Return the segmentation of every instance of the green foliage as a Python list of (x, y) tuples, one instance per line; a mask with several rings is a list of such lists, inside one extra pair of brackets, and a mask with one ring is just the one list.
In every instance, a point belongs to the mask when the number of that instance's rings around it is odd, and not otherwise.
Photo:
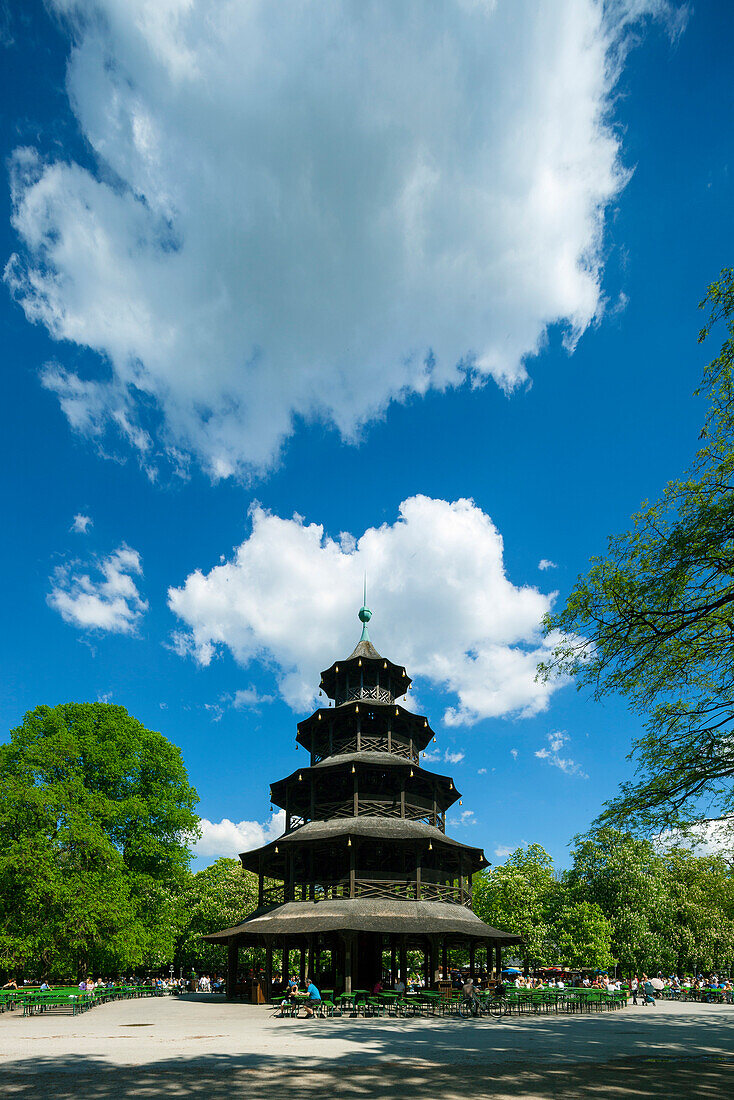
[(576, 969), (589, 967), (604, 968), (612, 966), (616, 961), (611, 952), (612, 926), (597, 903), (584, 902), (564, 903), (557, 910), (551, 928), (551, 939), (555, 945), (557, 963)]
[(675, 910), (670, 890), (670, 878), (665, 859), (656, 853), (651, 843), (606, 827), (578, 841), (572, 856), (572, 867), (565, 879), (570, 898), (577, 902), (596, 904), (611, 924), (611, 950), (624, 972), (646, 969), (656, 972), (660, 969), (670, 972), (677, 963), (673, 939)]
[(618, 964), (623, 973), (729, 971), (734, 964), (734, 865), (722, 856), (697, 855), (686, 847), (657, 848), (651, 843), (607, 826), (576, 840), (570, 869), (557, 877), (551, 859), (538, 844), (515, 850), (503, 865), (479, 873), (474, 879), (475, 912), (487, 923), (523, 936), (524, 943), (518, 950), (526, 966), (563, 965), (573, 968), (605, 968)]
[(546, 633), (561, 636), (551, 659), (539, 668), (540, 676), (572, 675), (580, 688), (590, 686), (596, 697), (621, 692), (645, 720), (645, 733), (634, 743), (631, 755), (638, 763), (635, 781), (624, 784), (618, 797), (608, 805), (601, 821), (649, 832), (712, 815), (734, 814), (734, 503), (734, 270), (728, 269), (711, 285), (701, 306), (710, 310), (699, 339), (703, 342), (718, 323), (726, 325), (727, 337), (718, 356), (707, 366), (699, 393), (708, 396), (709, 408), (701, 436), (703, 443), (690, 470), (680, 479), (669, 482), (660, 501), (643, 505), (628, 531), (610, 538), (605, 556), (592, 558), (588, 574), (579, 578), (563, 609), (545, 619)]
[(177, 923), (177, 895), (187, 876), (190, 857), (188, 842), (199, 826), (194, 809), (199, 797), (189, 784), (179, 750), (159, 733), (148, 730), (119, 705), (72, 703), (32, 710), (0, 749), (0, 965), (8, 969), (28, 968), (47, 974), (71, 974), (88, 970), (125, 970), (142, 965), (158, 965), (171, 958)]
[[(188, 973), (192, 968), (199, 973), (222, 973), (226, 972), (227, 954), (226, 947), (205, 943), (199, 937), (204, 934), (222, 930), (240, 922), (257, 907), (258, 887), (257, 875), (244, 871), (237, 859), (219, 858), (207, 868), (191, 876), (181, 895), (181, 899), (185, 922), (180, 932), (176, 950), (176, 962)], [(243, 956), (242, 966), (248, 965)]]
[(480, 872), (473, 879), (474, 911), (488, 924), (524, 937), (519, 949), (527, 966), (551, 965), (555, 960), (550, 935), (551, 916), (557, 906), (557, 897), (560, 887), (553, 869), (552, 859), (540, 845), (534, 844), (525, 849), (520, 847), (510, 855), (504, 865)]

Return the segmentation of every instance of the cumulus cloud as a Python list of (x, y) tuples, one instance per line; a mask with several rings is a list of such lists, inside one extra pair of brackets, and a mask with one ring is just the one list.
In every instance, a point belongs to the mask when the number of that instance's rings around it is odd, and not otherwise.
[(461, 813), (454, 817), (449, 817), (446, 822), (451, 826), (465, 826), (476, 825), (477, 821), (473, 810), (464, 810)]
[(134, 633), (141, 618), (148, 608), (148, 603), (142, 598), (134, 578), (142, 575), (141, 559), (137, 551), (123, 545), (105, 558), (96, 560), (92, 565), (75, 562), (60, 566), (54, 571), (51, 590), (47, 597), (48, 604), (60, 613), (65, 621), (81, 629), (96, 630), (114, 633)]
[(541, 640), (540, 623), (553, 598), (531, 586), (515, 586), (505, 575), (502, 540), (491, 519), (470, 500), (447, 502), (418, 495), (401, 503), (396, 523), (366, 530), (358, 539), (331, 539), (317, 523), (308, 524), (299, 516), (283, 520), (256, 505), (250, 511), (252, 530), (227, 563), (190, 574), (180, 587), (168, 589), (169, 606), (186, 627), (173, 638), (177, 651), (206, 665), (225, 647), (243, 667), (258, 659), (275, 667), (280, 694), (297, 711), (312, 706), (321, 671), (354, 647), (358, 625), (352, 611), (361, 599), (364, 572), (371, 580), (372, 634), (380, 651), (457, 698), (443, 716), (448, 725), (469, 725), (483, 718), (514, 714), (527, 717), (543, 711), (558, 683), (536, 683), (536, 666), (554, 640)]
[(697, 823), (686, 828), (665, 830), (652, 838), (653, 842), (660, 851), (668, 851), (676, 847), (693, 849), (697, 855), (724, 855), (730, 857), (734, 848), (734, 818), (710, 819)]
[(273, 696), (268, 694), (264, 694), (257, 691), (256, 687), (250, 686), (248, 688), (237, 690), (231, 700), (231, 704), (236, 709), (258, 708), (260, 706), (273, 702)]
[(560, 755), (564, 748), (570, 741), (570, 736), (564, 731), (555, 731), (546, 735), (548, 745), (535, 752), (536, 757), (545, 761), (568, 775), (574, 775), (584, 779), (590, 778), (583, 770), (580, 765), (569, 758), (565, 758)]
[(280, 837), (285, 830), (285, 812), (281, 810), (273, 814), (270, 820), (263, 823), (255, 821), (241, 821), (237, 823), (225, 818), (218, 822), (213, 822), (205, 818), (200, 820), (201, 836), (195, 843), (194, 851), (197, 856), (212, 857), (236, 857), (241, 853), (264, 845)]
[(539, 561), (538, 566), (539, 571), (548, 571), (546, 570), (557, 568), (557, 564), (549, 559), (544, 558)]
[(89, 529), (93, 524), (91, 517), (81, 514), (75, 514), (70, 530), (75, 533), (86, 534)]
[(512, 758), (516, 760), (518, 756), (518, 750), (514, 748), (510, 749), (510, 751)]
[(508, 846), (504, 845), (498, 845), (494, 850), (494, 854), (496, 858), (501, 859), (505, 859), (511, 855), (514, 849)]
[(321, 419), (352, 439), (387, 403), (429, 390), (492, 379), (508, 392), (526, 380), (526, 361), (542, 348), (550, 324), (563, 324), (569, 349), (601, 312), (605, 219), (628, 179), (611, 110), (625, 51), (649, 16), (674, 19), (664, 0), (562, 0), (373, 4), (355, 0), (310, 3), (220, 0), (47, 0), (69, 29), (68, 97), (97, 169), (19, 148), (12, 159), (12, 221), (20, 246), (5, 268), (6, 283), (30, 321), (43, 324), (53, 336), (99, 352), (99, 369), (84, 376), (56, 363), (43, 374), (73, 428), (99, 441), (114, 432), (153, 474), (164, 455), (182, 473), (193, 454), (214, 478), (270, 467), (298, 418)]

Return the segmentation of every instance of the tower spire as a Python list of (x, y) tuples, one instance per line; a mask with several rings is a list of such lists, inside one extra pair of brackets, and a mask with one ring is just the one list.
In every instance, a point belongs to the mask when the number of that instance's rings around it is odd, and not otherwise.
[(363, 623), (363, 627), (360, 641), (371, 641), (368, 631), (367, 625), (372, 616), (372, 611), (366, 606), (366, 570), (364, 576), (363, 605), (358, 614), (359, 620)]

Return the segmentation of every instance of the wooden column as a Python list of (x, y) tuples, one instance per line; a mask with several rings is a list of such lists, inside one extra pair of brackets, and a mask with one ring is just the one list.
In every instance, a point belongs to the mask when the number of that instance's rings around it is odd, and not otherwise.
[(345, 961), (344, 966), (345, 970), (344, 974), (345, 988), (345, 992), (352, 993), (352, 969), (353, 939), (352, 933), (346, 933), (344, 939), (344, 957)]
[(431, 937), (431, 987), (435, 986), (438, 982), (439, 978), (439, 938), (436, 934)]
[(473, 979), (475, 976), (475, 955), (476, 945), (474, 940), (471, 940), (469, 948), (469, 959), (470, 975)]
[(421, 853), (419, 852), (416, 859), (416, 899), (420, 901), (421, 895)]
[(358, 784), (356, 770), (353, 776), (353, 816), (356, 817), (358, 816), (359, 799), (358, 798)]
[(448, 956), (447, 941), (444, 936), (442, 943), (442, 965), (443, 979), (447, 981), (448, 967)]
[(294, 886), (295, 868), (295, 852), (293, 851), (291, 846), (289, 846), (291, 849), (288, 854), (288, 870), (287, 893), (286, 901), (291, 901), (295, 900), (295, 890)]
[(236, 990), (238, 966), (239, 943), (235, 940), (229, 940), (228, 945), (227, 980), (226, 983), (226, 996), (228, 1000), (233, 1000), (236, 995)]
[(424, 946), (424, 964), (423, 969), (424, 987), (426, 990), (430, 989), (431, 981), (430, 982), (431, 968), (431, 945), (429, 937), (425, 937)]
[(495, 943), (495, 965), (497, 980), (501, 979), (502, 960), (501, 959), (501, 946), (498, 940)]
[(264, 882), (262, 870), (262, 858), (260, 855), (259, 860), (259, 867), (258, 871), (259, 875), (258, 890), (258, 908), (262, 907), (264, 903)]
[(305, 986), (306, 966), (306, 953), (304, 941), (301, 941), (299, 948), (300, 953), (299, 966), (299, 987), (303, 990)]
[(315, 935), (309, 935), (308, 954), (308, 974), (313, 982), (315, 979)]
[(464, 879), (463, 858), (463, 854), (460, 850), (459, 855), (459, 884), (460, 901), (463, 906), (464, 900)]
[(391, 936), (390, 941), (390, 964), (391, 986), (394, 987), (396, 980), (396, 945), (394, 936)]
[(282, 978), (285, 986), (287, 987), (287, 984), (290, 977), (290, 952), (288, 943), (284, 942), (282, 950)]
[(356, 846), (354, 841), (349, 848), (349, 898), (356, 898)]
[(266, 1001), (269, 1005), (272, 992), (272, 945), (269, 939), (266, 945), (265, 980), (265, 988), (264, 993)]
[(405, 935), (401, 935), (399, 943), (399, 963), (400, 975), (407, 988), (408, 975), (407, 968), (407, 947)]
[(405, 778), (403, 778), (401, 784), (401, 818), (405, 818)]

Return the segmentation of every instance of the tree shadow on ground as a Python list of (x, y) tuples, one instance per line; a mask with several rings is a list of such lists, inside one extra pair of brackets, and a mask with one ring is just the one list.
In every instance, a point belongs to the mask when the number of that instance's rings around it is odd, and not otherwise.
[(230, 1100), (241, 1095), (253, 1100), (298, 1100), (315, 1095), (327, 1098), (399, 1100), (419, 1095), (427, 1100), (466, 1100), (467, 1096), (497, 1100), (569, 1100), (601, 1097), (622, 1100), (634, 1098), (695, 1098), (715, 1100), (734, 1095), (734, 1063), (717, 1058), (622, 1060), (603, 1063), (563, 1064), (529, 1067), (525, 1064), (453, 1066), (412, 1062), (385, 1062), (363, 1065), (332, 1063), (289, 1064), (253, 1056), (212, 1055), (191, 1061), (179, 1059), (142, 1066), (114, 1066), (93, 1057), (36, 1058), (3, 1067), (0, 1096), (10, 1099), (53, 1096), (55, 1100), (117, 1100), (120, 1096), (146, 1098), (164, 1096), (173, 1100)]

